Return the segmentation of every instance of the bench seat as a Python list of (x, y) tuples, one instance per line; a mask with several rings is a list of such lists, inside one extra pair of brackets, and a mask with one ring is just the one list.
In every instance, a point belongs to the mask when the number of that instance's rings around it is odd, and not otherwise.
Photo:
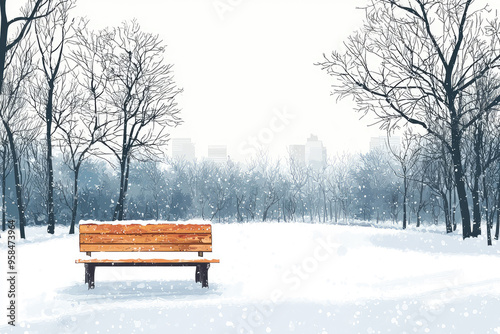
[[(145, 225), (139, 224), (107, 224), (80, 224), (79, 229), (80, 234), (79, 241), (80, 251), (90, 256), (92, 252), (197, 252), (199, 257), (203, 257), (203, 252), (212, 252), (212, 233), (210, 224), (149, 224)], [(85, 282), (90, 290), (95, 287), (95, 269), (98, 265), (102, 267), (143, 266), (196, 266), (195, 281), (202, 283), (202, 287), (208, 287), (208, 270), (211, 263), (220, 263), (219, 259), (164, 259), (160, 258), (152, 259), (97, 259), (76, 259), (75, 263), (83, 263), (85, 267)]]
[(220, 263), (220, 260), (216, 259), (197, 259), (193, 260), (171, 259), (116, 259), (118, 260), (110, 259), (78, 259), (75, 263), (184, 263), (189, 264)]

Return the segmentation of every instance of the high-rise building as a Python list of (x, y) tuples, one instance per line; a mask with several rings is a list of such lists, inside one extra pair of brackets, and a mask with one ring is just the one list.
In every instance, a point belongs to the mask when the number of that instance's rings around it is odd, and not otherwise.
[(208, 148), (208, 160), (218, 163), (224, 163), (228, 161), (227, 149), (227, 145), (209, 145)]
[(183, 159), (187, 161), (195, 161), (195, 148), (194, 143), (192, 143), (190, 138), (172, 138), (172, 158), (177, 159)]
[(320, 168), (325, 166), (327, 161), (327, 154), (326, 149), (323, 145), (322, 141), (320, 141), (316, 135), (311, 134), (306, 143), (305, 148), (305, 153), (306, 163), (311, 166), (316, 168)]
[[(370, 140), (370, 152), (377, 151), (379, 151), (389, 153), (392, 151), (395, 152), (399, 152), (401, 143), (400, 145), (401, 140), (399, 136), (393, 136), (389, 137), (389, 141), (386, 136), (381, 136), (377, 137), (371, 137)], [(389, 148), (388, 145), (390, 145), (391, 150)]]
[(289, 148), (289, 155), (294, 161), (295, 162), (302, 164), (305, 164), (305, 145), (290, 145)]
[(321, 168), (326, 166), (327, 160), (327, 151), (325, 146), (324, 148), (322, 141), (320, 141), (316, 135), (310, 135), (305, 145), (289, 145), (289, 151), (290, 157), (294, 159), (298, 162), (304, 163), (313, 167), (314, 168)]

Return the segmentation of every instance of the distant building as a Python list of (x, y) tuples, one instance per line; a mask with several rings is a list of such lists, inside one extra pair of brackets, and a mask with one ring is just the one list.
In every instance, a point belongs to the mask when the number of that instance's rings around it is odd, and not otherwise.
[(290, 145), (289, 148), (289, 155), (294, 161), (298, 163), (305, 164), (306, 161), (305, 156), (305, 145)]
[(228, 161), (227, 149), (227, 145), (209, 145), (208, 148), (208, 160), (211, 161), (218, 163), (224, 163)]
[(183, 159), (189, 161), (195, 161), (195, 148), (194, 143), (192, 143), (190, 138), (172, 138), (172, 158), (177, 159)]
[(311, 134), (306, 143), (305, 147), (305, 151), (306, 163), (311, 166), (315, 168), (321, 168), (326, 166), (327, 160), (327, 154), (326, 149), (323, 145), (322, 141), (320, 141), (316, 135)]
[(378, 137), (371, 137), (370, 140), (370, 152), (379, 151), (383, 152), (390, 153), (391, 151), (388, 146), (389, 143), (391, 150), (397, 153), (400, 149), (400, 145), (401, 140), (399, 136), (395, 136), (389, 137), (389, 141), (386, 136), (380, 136)]
[(313, 167), (314, 168), (321, 168), (326, 166), (327, 160), (327, 151), (325, 146), (324, 148), (322, 141), (320, 141), (316, 135), (310, 135), (305, 145), (289, 145), (289, 153), (292, 158), (299, 162), (304, 163)]

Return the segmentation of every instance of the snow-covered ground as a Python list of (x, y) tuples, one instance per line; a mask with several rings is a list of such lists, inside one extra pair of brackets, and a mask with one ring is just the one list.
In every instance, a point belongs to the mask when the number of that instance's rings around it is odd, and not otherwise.
[[(292, 333), (500, 333), (500, 248), (498, 243), (489, 248), (483, 238), (462, 241), (459, 234), (447, 235), (442, 232), (443, 227), (403, 231), (389, 225), (382, 227), (289, 223), (246, 223), (242, 224), (213, 224), (213, 252), (208, 256), (221, 259), (221, 264), (213, 264), (209, 271), (209, 289), (202, 289), (200, 284), (194, 282), (194, 268), (96, 268), (96, 289), (86, 290), (83, 265), (73, 262), (86, 256), (78, 251), (78, 235), (66, 235), (67, 229), (59, 226), (54, 237), (45, 233), (45, 228), (32, 227), (26, 229), (27, 240), (17, 240), (18, 291), (16, 328), (7, 325), (7, 287), (5, 278), (1, 279), (0, 300), (4, 314), (0, 326), (1, 333)], [(7, 276), (6, 235), (4, 231), (0, 240), (0, 272)], [(179, 259), (179, 252), (165, 256)], [(135, 254), (142, 256), (158, 256), (158, 254)]]

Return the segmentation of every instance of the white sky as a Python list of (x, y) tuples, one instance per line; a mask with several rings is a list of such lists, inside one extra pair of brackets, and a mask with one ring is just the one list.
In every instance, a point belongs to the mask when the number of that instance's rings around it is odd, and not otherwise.
[[(368, 119), (359, 120), (360, 114), (355, 113), (351, 102), (345, 99), (339, 103), (330, 94), (331, 78), (314, 63), (322, 60), (322, 54), (340, 48), (344, 39), (360, 24), (363, 12), (354, 8), (361, 1), (332, 0), (181, 0), (80, 0), (73, 14), (88, 17), (93, 28), (118, 25), (124, 20), (136, 18), (144, 31), (158, 33), (167, 45), (166, 60), (174, 65), (175, 81), (185, 90), (178, 101), (182, 111), (183, 125), (171, 131), (173, 137), (190, 137), (196, 145), (196, 153), (198, 157), (207, 155), (207, 146), (213, 144), (227, 144), (229, 156), (242, 161), (251, 150), (251, 137), (260, 137), (272, 155), (285, 156), (288, 144), (304, 144), (310, 133), (318, 135), (331, 154), (337, 151), (367, 152), (370, 136), (386, 135), (375, 126), (366, 127), (372, 122)], [(284, 121), (276, 118), (276, 111), (290, 115)]]

